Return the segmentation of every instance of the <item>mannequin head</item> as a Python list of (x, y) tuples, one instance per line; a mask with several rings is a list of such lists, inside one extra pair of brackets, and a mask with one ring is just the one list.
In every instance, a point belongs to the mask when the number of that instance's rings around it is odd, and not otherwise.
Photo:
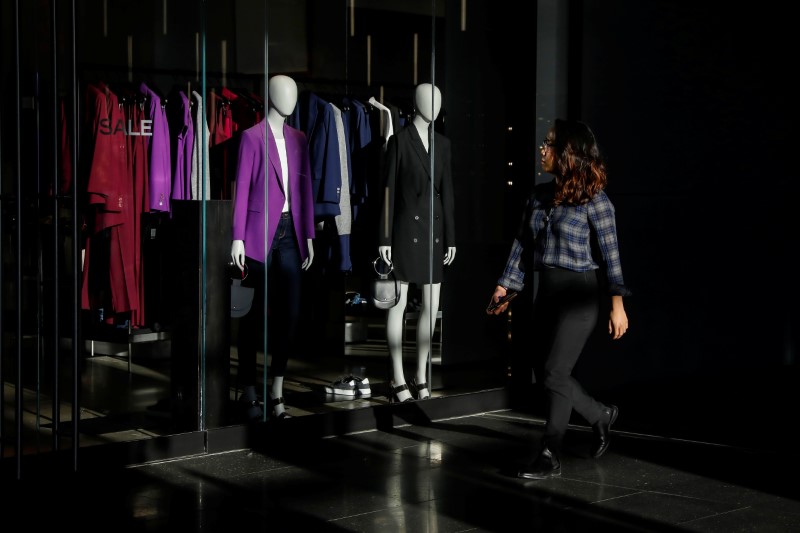
[(414, 100), (417, 116), (421, 116), (428, 123), (433, 122), (438, 116), (441, 109), (442, 99), (440, 89), (428, 83), (422, 83), (416, 87)]
[(297, 102), (298, 92), (297, 85), (293, 79), (284, 75), (276, 75), (269, 79), (269, 89), (268, 98), (269, 106), (279, 112), (281, 116), (286, 117), (292, 114), (295, 108)]

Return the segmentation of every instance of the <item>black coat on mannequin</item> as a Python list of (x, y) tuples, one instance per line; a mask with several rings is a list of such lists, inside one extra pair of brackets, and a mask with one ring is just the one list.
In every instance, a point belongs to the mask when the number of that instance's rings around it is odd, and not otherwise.
[[(431, 155), (426, 151), (417, 129), (413, 124), (408, 124), (388, 140), (384, 169), (384, 186), (381, 191), (383, 205), (381, 211), (379, 226), (379, 246), (391, 246), (394, 272), (398, 280), (419, 284), (441, 283), (443, 275), (443, 260), (446, 249), (455, 245), (454, 198), (450, 140), (434, 131), (431, 147), (433, 155), (433, 218), (430, 213), (431, 193)], [(432, 265), (432, 279), (429, 270), (430, 239), (431, 234), (433, 238)]]

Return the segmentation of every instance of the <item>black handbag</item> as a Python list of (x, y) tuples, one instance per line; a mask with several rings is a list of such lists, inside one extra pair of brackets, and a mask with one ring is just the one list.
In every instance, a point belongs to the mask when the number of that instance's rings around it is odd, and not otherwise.
[[(398, 302), (400, 298), (400, 288), (393, 271), (393, 265), (387, 265), (379, 256), (372, 264), (377, 276), (372, 282), (372, 301), (376, 308), (381, 309), (389, 309), (395, 306)], [(384, 268), (388, 266), (388, 271), (382, 272), (378, 265), (379, 261)]]
[(229, 263), (228, 269), (231, 280), (231, 318), (240, 318), (246, 315), (250, 311), (253, 302), (255, 289), (251, 287), (242, 286), (242, 282), (247, 278), (248, 270), (246, 263), (244, 271), (240, 271), (235, 265)]

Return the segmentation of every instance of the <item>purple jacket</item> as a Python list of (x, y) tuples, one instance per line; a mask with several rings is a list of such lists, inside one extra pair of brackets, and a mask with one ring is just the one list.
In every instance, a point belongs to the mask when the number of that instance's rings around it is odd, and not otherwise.
[(170, 203), (172, 172), (170, 148), (170, 136), (167, 116), (159, 95), (150, 89), (143, 81), (140, 86), (140, 91), (149, 97), (148, 117), (152, 122), (152, 135), (149, 140), (150, 161), (149, 180), (149, 207), (151, 211), (170, 211)]
[[(270, 247), (279, 222), (285, 198), (281, 176), (280, 160), (276, 143), (271, 131), (267, 126), (268, 121), (264, 120), (242, 132), (238, 156), (233, 207), (232, 240), (244, 240), (246, 256), (262, 262), (266, 262), (266, 252)], [(307, 240), (315, 237), (314, 210), (309, 152), (305, 134), (299, 130), (285, 124), (283, 130), (286, 143), (290, 193), (290, 209), (293, 217), (294, 227), (302, 261), (309, 256)], [(268, 177), (265, 172), (266, 146), (269, 154)], [(265, 214), (265, 178), (267, 182), (268, 207)], [(264, 235), (265, 217), (268, 213), (268, 235)]]
[(174, 129), (173, 124), (169, 125), (170, 134), (175, 137), (175, 143), (174, 158), (172, 162), (173, 168), (171, 200), (193, 200), (191, 193), (191, 181), (192, 153), (195, 133), (193, 120), (191, 114), (191, 106), (189, 98), (184, 91), (179, 91), (178, 96), (178, 102), (174, 103), (170, 100), (170, 104), (173, 108)]

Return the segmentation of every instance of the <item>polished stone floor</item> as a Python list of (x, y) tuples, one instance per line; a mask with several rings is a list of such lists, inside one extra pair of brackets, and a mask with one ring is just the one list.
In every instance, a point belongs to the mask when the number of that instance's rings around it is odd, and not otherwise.
[[(292, 360), (286, 384), (287, 406), (293, 419), (265, 421), (267, 439), (256, 440), (256, 447), (133, 465), (82, 469), (66, 475), (60, 470), (17, 480), (14, 471), (4, 478), (0, 510), (4, 531), (79, 528), (83, 533), (96, 531), (191, 532), (451, 532), (512, 531), (593, 532), (597, 531), (800, 532), (800, 486), (793, 411), (799, 379), (796, 371), (752, 372), (716, 381), (646, 383), (597, 395), (621, 407), (609, 452), (597, 461), (587, 456), (591, 432), (586, 426), (571, 425), (562, 459), (561, 478), (532, 482), (516, 478), (516, 473), (529, 459), (544, 430), (535, 404), (487, 401), (474, 385), (494, 385), (498, 370), (445, 372), (443, 367), (434, 371), (434, 398), (418, 403), (391, 405), (386, 395), (386, 355), (383, 343), (368, 343), (341, 356)], [(83, 361), (81, 377), (81, 443), (76, 464), (83, 465), (84, 451), (164, 435), (164, 416), (152, 409), (171, 390), (169, 358), (138, 352), (134, 358), (94, 353)], [(23, 404), (23, 450), (32, 457), (52, 445), (50, 403), (27, 388), (21, 391), (4, 382), (5, 409), (15, 405), (20, 391)], [(324, 393), (325, 385), (355, 367), (366, 368), (375, 392), (368, 398), (335, 398)], [(300, 429), (318, 417), (361, 422), (319, 437)], [(468, 412), (467, 417), (402, 416), (416, 409), (427, 413)], [(14, 451), (13, 424), (3, 424), (4, 451)], [(352, 433), (367, 418), (373, 421), (370, 430)], [(469, 402), (469, 409), (453, 409), (453, 401)], [(386, 425), (388, 411), (401, 421)], [(236, 360), (231, 361), (231, 381), (235, 382)], [(59, 409), (68, 416), (71, 406), (65, 402)], [(231, 402), (238, 396), (235, 387), (229, 388)]]
[(533, 482), (516, 478), (516, 470), (527, 462), (544, 429), (541, 419), (520, 411), (503, 410), (318, 439), (292, 437), (292, 419), (268, 422), (272, 437), (262, 449), (248, 449), (59, 477), (53, 480), (21, 481), (4, 487), (2, 514), (5, 524), (16, 524), (13, 530), (65, 527), (82, 531), (208, 532), (430, 532), (533, 531), (578, 532), (612, 531), (783, 532), (800, 531), (800, 489), (797, 482), (798, 463), (793, 455), (658, 437), (627, 431), (623, 407), (607, 454), (596, 460), (588, 457), (590, 429), (571, 425), (562, 459), (561, 478)]

